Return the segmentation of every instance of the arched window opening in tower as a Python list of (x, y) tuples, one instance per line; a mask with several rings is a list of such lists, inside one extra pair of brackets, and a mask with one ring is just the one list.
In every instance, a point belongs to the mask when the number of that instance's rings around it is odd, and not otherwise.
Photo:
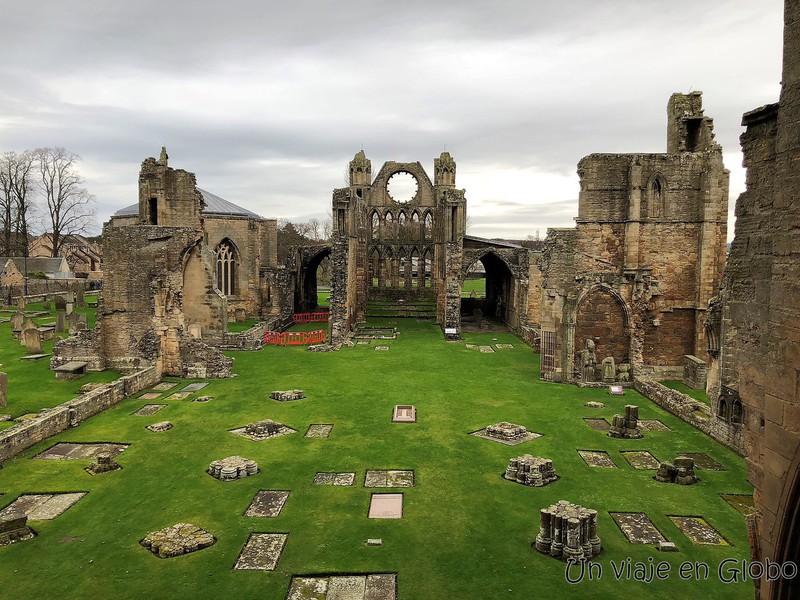
[(232, 296), (236, 294), (235, 285), (236, 257), (234, 246), (227, 240), (223, 240), (216, 248), (216, 288), (223, 294), (227, 296)]

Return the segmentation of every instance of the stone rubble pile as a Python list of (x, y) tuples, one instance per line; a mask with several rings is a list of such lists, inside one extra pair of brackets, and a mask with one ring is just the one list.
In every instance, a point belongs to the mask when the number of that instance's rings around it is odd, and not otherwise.
[(173, 526), (148, 534), (140, 543), (147, 549), (160, 558), (168, 558), (190, 553), (206, 548), (214, 544), (216, 540), (210, 533), (192, 524), (184, 523), (179, 523)]
[(527, 436), (528, 431), (525, 427), (507, 422), (499, 422), (499, 423), (487, 426), (485, 430), (486, 435), (500, 439), (507, 440), (516, 440)]
[(674, 483), (680, 485), (692, 485), (698, 481), (694, 471), (694, 459), (683, 456), (677, 456), (673, 463), (665, 462), (661, 462), (654, 477), (657, 481), (665, 483)]
[(270, 396), (272, 399), (280, 401), (290, 401), (297, 400), (305, 398), (304, 391), (302, 390), (285, 390), (281, 391), (273, 391)]
[(517, 482), (526, 485), (534, 487), (541, 487), (553, 482), (559, 478), (553, 468), (552, 460), (547, 458), (535, 457), (529, 454), (526, 454), (515, 458), (511, 458), (504, 475), (505, 479)]
[(625, 415), (614, 415), (610, 430), (608, 432), (608, 436), (616, 438), (631, 439), (637, 439), (643, 437), (638, 428), (638, 406), (632, 405), (625, 405)]

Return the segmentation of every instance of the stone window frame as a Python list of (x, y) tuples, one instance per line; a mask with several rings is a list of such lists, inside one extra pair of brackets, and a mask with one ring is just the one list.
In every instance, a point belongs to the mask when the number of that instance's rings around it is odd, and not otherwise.
[[(669, 188), (668, 182), (665, 176), (660, 171), (656, 171), (648, 180), (645, 195), (645, 204), (642, 208), (642, 217), (657, 220), (666, 218), (668, 205), (667, 199)], [(656, 197), (656, 189), (659, 193)]]
[(433, 212), (430, 210), (425, 210), (423, 214), (421, 221), (423, 223), (421, 239), (425, 241), (429, 241), (433, 240), (433, 229), (434, 225)]
[(371, 234), (370, 239), (375, 240), (380, 239), (380, 235), (382, 223), (382, 219), (380, 214), (378, 210), (373, 210), (370, 219)]
[(239, 254), (236, 246), (230, 238), (226, 237), (219, 242), (215, 248), (215, 285), (216, 289), (226, 296), (235, 296), (237, 288), (236, 278), (238, 271)]

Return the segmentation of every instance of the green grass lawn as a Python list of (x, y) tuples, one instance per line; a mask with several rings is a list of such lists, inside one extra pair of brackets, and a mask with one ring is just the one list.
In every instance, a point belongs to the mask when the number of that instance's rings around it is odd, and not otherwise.
[[(716, 577), (716, 568), (724, 558), (749, 558), (745, 519), (718, 496), (722, 493), (751, 494), (743, 459), (630, 390), (621, 398), (596, 390), (539, 382), (538, 356), (511, 334), (472, 334), (462, 343), (444, 343), (440, 330), (430, 321), (374, 319), (372, 325), (397, 324), (399, 338), (329, 353), (310, 353), (299, 347), (265, 347), (262, 351), (234, 353), (236, 378), (213, 382), (199, 393), (215, 397), (210, 403), (152, 400), (169, 406), (150, 418), (131, 415), (148, 401), (129, 399), (73, 429), (33, 447), (0, 469), (0, 509), (25, 492), (88, 491), (88, 495), (56, 520), (31, 522), (39, 537), (0, 549), (0, 597), (11, 599), (44, 598), (174, 598), (179, 599), (284, 598), (293, 574), (397, 572), (399, 597), (404, 600), (521, 598), (654, 598), (674, 600), (675, 596), (752, 599), (752, 583), (723, 584)], [(599, 510), (603, 579), (570, 585), (564, 580), (564, 564), (529, 547), (538, 529), (539, 509), (563, 498)], [(686, 487), (655, 482), (652, 471), (632, 470), (618, 451), (648, 450), (661, 460), (672, 460), (679, 452), (705, 452), (728, 468), (724, 471), (698, 471), (700, 483)], [(131, 443), (117, 459), (124, 469), (92, 477), (83, 471), (88, 461), (47, 461), (29, 459), (58, 441)], [(188, 556), (159, 560), (138, 544), (147, 533), (179, 522), (190, 522), (209, 530), (218, 540), (214, 546)], [(641, 440), (616, 440), (586, 426), (583, 417), (611, 417), (629, 403), (640, 405), (640, 417), (660, 419), (673, 431), (648, 433)], [(274, 572), (245, 572), (231, 570), (250, 532), (288, 532), (286, 548)], [(607, 511), (644, 511), (680, 552), (661, 554), (649, 545), (630, 545)], [(509, 458), (526, 453), (552, 458), (560, 480), (544, 488), (530, 488), (501, 479)], [(671, 578), (647, 584), (614, 579), (611, 562), (665, 560), (673, 566)], [(675, 515), (701, 515), (730, 541), (732, 546), (694, 546), (667, 517)], [(472, 431), (503, 419), (523, 425), (544, 436), (513, 448), (469, 435)], [(210, 461), (237, 454), (258, 461), (261, 473), (229, 484), (204, 474)], [(366, 468), (414, 469), (417, 486), (399, 491), (363, 488)], [(242, 516), (257, 490), (292, 490), (282, 514), (273, 520)], [(227, 431), (267, 417), (299, 430), (296, 434), (256, 443)], [(371, 492), (404, 492), (404, 517), (399, 520), (370, 520), (367, 514)], [(354, 487), (316, 487), (311, 482), (317, 471), (356, 471)], [(705, 581), (681, 581), (676, 570), (684, 560), (709, 563), (712, 575)], [(575, 449), (607, 450), (619, 469), (593, 469), (583, 462)], [(394, 404), (416, 404), (417, 424), (391, 424)], [(270, 390), (303, 388), (308, 399), (285, 403), (268, 400)], [(307, 439), (302, 436), (310, 423), (334, 423), (330, 439)], [(485, 355), (464, 344), (513, 343), (516, 348)], [(166, 433), (149, 433), (144, 425), (169, 419), (175, 427)], [(584, 408), (588, 399), (606, 403), (604, 410)], [(383, 547), (365, 547), (366, 538), (383, 538)], [(378, 344), (392, 347), (388, 352), (375, 352)]]
[(463, 284), (462, 288), (461, 297), (465, 298), (470, 297), (471, 292), (476, 292), (477, 297), (485, 297), (485, 279), (481, 278), (479, 279), (466, 279)]
[[(82, 384), (92, 382), (109, 382), (119, 377), (118, 373), (111, 371), (88, 374), (81, 379), (69, 382), (55, 380), (55, 374), (49, 370), (50, 356), (34, 361), (24, 361), (19, 359), (27, 354), (24, 346), (13, 338), (10, 323), (1, 323), (0, 331), (0, 369), (8, 374), (8, 407), (0, 407), (0, 413), (9, 414), (14, 418), (24, 414), (37, 412), (43, 408), (49, 408), (69, 400), (77, 395), (78, 389)], [(55, 310), (51, 302), (51, 315), (33, 318), (37, 325), (56, 322)], [(81, 308), (76, 310), (87, 315), (89, 327), (94, 327), (95, 309)], [(42, 353), (52, 354), (53, 340), (42, 341)], [(26, 311), (43, 311), (41, 302), (27, 305)], [(59, 337), (66, 337), (66, 333)]]
[(709, 405), (709, 399), (705, 390), (698, 390), (690, 388), (681, 381), (675, 380), (669, 380), (660, 382), (665, 386), (669, 388), (680, 392), (708, 405)]

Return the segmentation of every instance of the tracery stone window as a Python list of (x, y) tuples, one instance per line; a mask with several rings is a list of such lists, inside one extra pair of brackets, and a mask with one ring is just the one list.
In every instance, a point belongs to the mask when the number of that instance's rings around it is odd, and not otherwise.
[(378, 239), (380, 232), (380, 218), (377, 212), (373, 212), (371, 220), (371, 237), (373, 240)]
[(236, 272), (236, 250), (232, 243), (226, 238), (217, 246), (215, 251), (216, 259), (216, 288), (223, 294), (227, 296), (233, 296), (236, 292), (235, 278)]
[(659, 174), (650, 182), (648, 204), (648, 216), (651, 218), (661, 218), (665, 216), (665, 207), (666, 183)]
[(426, 212), (424, 220), (424, 234), (423, 238), (426, 240), (432, 240), (432, 234), (433, 220), (432, 216), (430, 212)]

